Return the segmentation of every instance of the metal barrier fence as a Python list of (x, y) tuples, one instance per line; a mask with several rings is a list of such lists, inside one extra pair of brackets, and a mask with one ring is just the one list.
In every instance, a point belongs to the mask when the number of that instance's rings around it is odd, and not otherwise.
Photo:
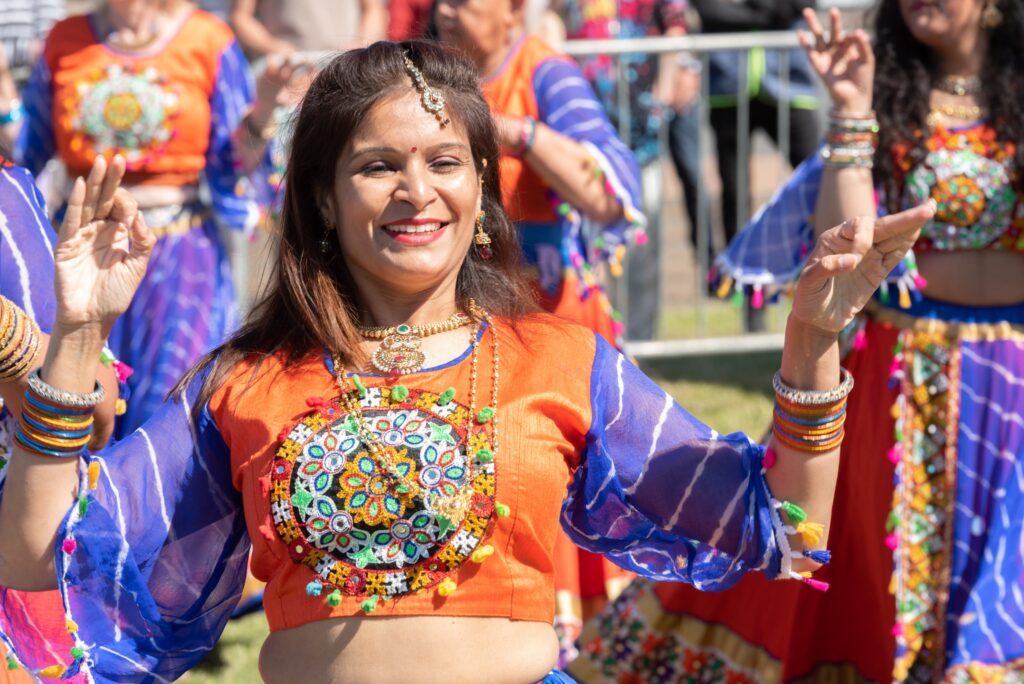
[[(750, 118), (750, 88), (746, 57), (753, 48), (776, 52), (779, 61), (780, 91), (778, 95), (776, 137), (778, 150), (784, 159), (789, 158), (790, 112), (788, 102), (789, 74), (789, 50), (799, 46), (795, 31), (723, 34), (701, 34), (682, 37), (654, 37), (631, 39), (568, 41), (560, 47), (567, 53), (579, 59), (604, 54), (616, 58), (618, 109), (614, 118), (618, 121), (620, 135), (628, 143), (631, 115), (623, 56), (641, 54), (654, 55), (687, 52), (697, 55), (702, 66), (701, 91), (701, 132), (709, 130), (709, 77), (711, 53), (718, 51), (739, 51), (736, 105), (738, 192), (735, 199), (738, 222), (742, 225), (750, 213), (747, 189), (750, 184), (748, 172), (751, 153)], [(689, 354), (732, 353), (781, 349), (782, 336), (778, 334), (759, 334), (712, 338), (708, 336), (708, 313), (707, 276), (710, 265), (707, 256), (713, 239), (706, 187), (697, 192), (697, 225), (690, 228), (697, 231), (696, 249), (697, 267), (694, 273), (696, 338), (652, 341), (627, 341), (628, 352), (638, 357), (680, 356)], [(660, 206), (647, 206), (652, 233), (662, 232)], [(710, 156), (706, 135), (702, 133), (695, 142), (702, 162)], [(653, 194), (661, 202), (663, 182), (661, 174), (655, 174), (658, 185)], [(665, 156), (665, 137), (663, 129), (660, 160)], [(628, 273), (621, 280), (628, 289)], [(704, 183), (704, 175), (699, 174), (698, 183)], [(652, 292), (644, 296), (659, 296)]]

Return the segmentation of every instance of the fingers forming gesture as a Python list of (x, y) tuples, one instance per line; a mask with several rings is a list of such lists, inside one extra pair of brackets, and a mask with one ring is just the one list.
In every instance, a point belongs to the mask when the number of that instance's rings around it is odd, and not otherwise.
[(135, 201), (127, 191), (119, 187), (125, 171), (125, 160), (116, 155), (109, 164), (101, 157), (96, 159), (87, 179), (77, 178), (73, 185), (55, 248), (55, 293), (57, 300), (57, 323), (68, 329), (97, 325), (105, 337), (116, 318), (126, 310), (142, 278), (156, 239), (146, 226)]
[(797, 285), (793, 305), (793, 314), (809, 325), (830, 333), (840, 332), (866, 304), (883, 280), (913, 245), (923, 224), (934, 216), (936, 207), (933, 199), (923, 204), (902, 212), (877, 219), (862, 217), (851, 219), (821, 234), (805, 266)]
[(831, 29), (827, 38), (814, 11), (807, 7), (804, 11), (804, 17), (811, 34), (798, 30), (798, 38), (814, 69), (826, 86), (837, 110), (860, 113), (870, 111), (872, 106), (873, 83), (875, 60), (867, 34), (862, 30), (844, 32), (841, 15), (838, 9), (832, 8), (829, 13)]

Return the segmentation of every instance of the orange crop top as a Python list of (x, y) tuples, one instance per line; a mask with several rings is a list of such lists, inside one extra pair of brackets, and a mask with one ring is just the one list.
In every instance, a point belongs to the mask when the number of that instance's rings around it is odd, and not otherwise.
[[(310, 405), (335, 398), (339, 392), (321, 354), (314, 355), (285, 373), (277, 362), (267, 362), (252, 386), (246, 386), (250, 367), (239, 368), (212, 400), (209, 408), (230, 451), (234, 484), (242, 493), (247, 526), (253, 543), (251, 566), (255, 576), (267, 582), (264, 604), (271, 630), (289, 628), (329, 617), (364, 615), (366, 597), (316, 588), (318, 573), (330, 576), (334, 586), (393, 597), (373, 605), (373, 615), (500, 616), (551, 623), (554, 607), (552, 556), (560, 506), (590, 423), (590, 386), (578, 380), (589, 376), (595, 353), (595, 335), (580, 327), (550, 324), (551, 318), (543, 315), (544, 326), (525, 321), (517, 325), (518, 334), (499, 324), (500, 388), (497, 411), (499, 440), (495, 448), (495, 422), (479, 423), (468, 414), (471, 365), (468, 352), (455, 362), (402, 378), (409, 395), (398, 401), (383, 378), (362, 377), (370, 395), (363, 412), (385, 443), (396, 448), (399, 467), (419, 468), (419, 483), (438, 493), (450, 493), (469, 481), (469, 510), (457, 531), (448, 531), (435, 516), (390, 489), (368, 456), (345, 460), (358, 441), (350, 431), (328, 432), (322, 428), (334, 409), (328, 405), (310, 417)], [(492, 384), (493, 351), (486, 333), (479, 347), (477, 409), (489, 400)], [(494, 450), (493, 462), (467, 461), (465, 453), (483, 446)], [(441, 405), (439, 395), (454, 387), (454, 399)], [(532, 361), (537, 358), (549, 359), (541, 368)]]
[(73, 174), (85, 175), (97, 155), (123, 154), (128, 163), (129, 178), (135, 183), (178, 185), (195, 183), (206, 162), (211, 126), (211, 100), (216, 86), (223, 53), (235, 39), (225, 23), (197, 9), (184, 17), (181, 24), (165, 43), (144, 54), (119, 52), (98, 40), (88, 15), (73, 16), (56, 24), (47, 38), (43, 58), (52, 78), (52, 125), (57, 153)]
[(926, 142), (927, 156), (916, 167), (908, 156), (909, 144), (894, 148), (898, 186), (902, 188), (901, 205), (907, 209), (933, 197), (938, 204), (938, 212), (923, 228), (914, 251), (1002, 249), (1024, 252), (1024, 205), (1019, 172), (1015, 165), (1016, 143), (998, 140), (994, 129), (989, 124), (979, 123), (971, 126), (951, 128), (936, 126)]

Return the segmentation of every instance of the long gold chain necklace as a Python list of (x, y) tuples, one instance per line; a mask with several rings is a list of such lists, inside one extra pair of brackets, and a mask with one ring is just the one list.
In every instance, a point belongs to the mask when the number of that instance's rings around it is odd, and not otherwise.
[[(362, 400), (368, 392), (357, 375), (348, 376), (341, 364), (337, 354), (332, 354), (335, 370), (335, 381), (340, 393), (339, 400), (345, 411), (354, 418), (358, 436), (375, 462), (390, 478), (393, 490), (399, 498), (420, 499), (444, 519), (443, 527), (457, 527), (469, 508), (473, 492), (472, 488), (466, 487), (453, 496), (439, 496), (430, 502), (417, 480), (402, 473), (394, 458), (394, 448), (382, 444), (377, 435), (370, 427), (362, 410)], [(473, 454), (467, 453), (467, 461), (471, 463), (475, 460), (493, 460), (498, 450), (498, 390), (500, 375), (500, 362), (498, 338), (491, 316), (471, 299), (468, 306), (471, 315), (460, 314), (468, 322), (476, 321), (471, 336), (470, 398), (466, 429), (468, 453), (469, 438), (474, 424), (491, 423), (491, 447), (486, 454), (480, 450)], [(488, 326), (491, 339), (493, 363), (491, 403), (477, 412), (476, 407), (480, 334), (484, 321)], [(407, 395), (407, 388), (397, 384), (391, 388), (391, 399)], [(385, 334), (388, 328), (368, 329), (374, 334)], [(454, 317), (433, 326), (454, 325)]]
[(444, 321), (418, 326), (404, 324), (392, 326), (358, 327), (359, 332), (364, 338), (383, 340), (371, 356), (371, 362), (374, 368), (394, 380), (401, 375), (417, 372), (422, 369), (426, 357), (420, 349), (423, 337), (455, 330), (472, 322), (472, 318), (458, 310)]

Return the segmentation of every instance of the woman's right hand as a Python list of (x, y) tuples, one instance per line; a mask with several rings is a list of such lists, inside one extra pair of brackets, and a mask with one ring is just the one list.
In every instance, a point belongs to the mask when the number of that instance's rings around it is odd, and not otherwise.
[(109, 164), (101, 157), (97, 158), (86, 180), (78, 178), (73, 185), (55, 249), (55, 292), (57, 307), (55, 330), (65, 334), (82, 331), (105, 340), (116, 318), (126, 310), (143, 276), (156, 239), (146, 226), (134, 200), (127, 191), (119, 187), (125, 171), (125, 160), (116, 155)]
[(875, 61), (873, 51), (867, 34), (859, 29), (849, 33), (843, 31), (841, 14), (837, 8), (830, 9), (831, 31), (827, 40), (815, 13), (811, 8), (805, 8), (803, 14), (811, 35), (798, 30), (798, 38), (809, 59), (812, 66), (824, 83), (832, 99), (834, 109), (841, 112), (864, 113), (871, 111), (872, 105)]

